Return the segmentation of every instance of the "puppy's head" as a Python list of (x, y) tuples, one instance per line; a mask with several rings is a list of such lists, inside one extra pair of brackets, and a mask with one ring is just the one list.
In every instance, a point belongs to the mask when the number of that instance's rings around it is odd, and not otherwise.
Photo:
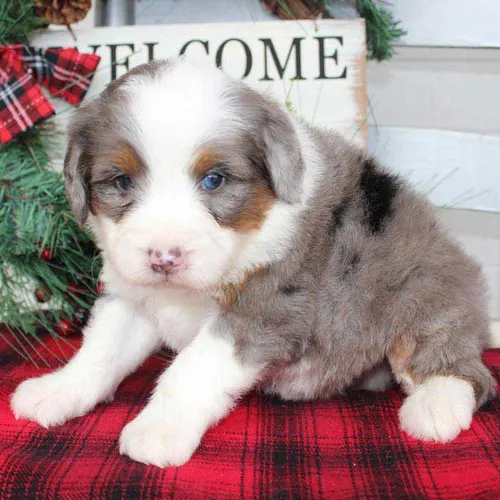
[(243, 250), (261, 229), (277, 206), (299, 202), (301, 195), (303, 164), (297, 137), (290, 119), (278, 106), (241, 83), (212, 68), (197, 68), (182, 60), (151, 63), (135, 69), (108, 87), (100, 97), (77, 111), (70, 126), (65, 166), (66, 187), (74, 214), (81, 223), (88, 221), (96, 236), (105, 258), (127, 282), (145, 286), (169, 283), (201, 289), (215, 285), (229, 272)]

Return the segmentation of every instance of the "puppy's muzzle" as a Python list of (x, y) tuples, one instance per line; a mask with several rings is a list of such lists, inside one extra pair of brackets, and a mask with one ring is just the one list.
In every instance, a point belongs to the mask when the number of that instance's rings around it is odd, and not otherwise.
[(186, 261), (185, 259), (184, 252), (177, 246), (166, 251), (150, 248), (148, 251), (148, 260), (151, 268), (154, 272), (165, 275), (174, 273), (184, 266)]

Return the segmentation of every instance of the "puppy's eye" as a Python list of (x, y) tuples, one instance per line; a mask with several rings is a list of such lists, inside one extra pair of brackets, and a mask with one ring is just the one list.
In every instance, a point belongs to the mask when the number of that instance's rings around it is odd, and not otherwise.
[(210, 173), (206, 175), (205, 175), (202, 181), (202, 185), (204, 189), (211, 191), (216, 189), (218, 188), (224, 183), (225, 179), (223, 175), (218, 173)]
[(116, 184), (120, 189), (125, 191), (129, 190), (134, 187), (134, 185), (130, 177), (126, 175), (119, 175), (116, 179)]

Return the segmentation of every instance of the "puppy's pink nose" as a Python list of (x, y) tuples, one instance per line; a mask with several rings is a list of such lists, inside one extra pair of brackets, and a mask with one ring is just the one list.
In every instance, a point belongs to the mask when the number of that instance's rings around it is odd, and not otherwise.
[(168, 274), (176, 271), (183, 265), (185, 261), (183, 253), (179, 247), (174, 247), (167, 251), (149, 248), (148, 255), (150, 265), (153, 271), (163, 274)]

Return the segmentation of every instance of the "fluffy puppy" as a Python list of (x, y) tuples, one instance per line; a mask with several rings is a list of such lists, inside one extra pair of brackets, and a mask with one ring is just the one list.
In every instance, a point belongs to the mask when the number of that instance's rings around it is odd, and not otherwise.
[(136, 68), (107, 88), (99, 98), (77, 110), (70, 127), (65, 169), (67, 190), (75, 216), (92, 229), (103, 255), (105, 294), (95, 304), (79, 353), (61, 370), (22, 383), (11, 398), (15, 417), (31, 419), (48, 428), (89, 412), (99, 402), (109, 400), (122, 380), (163, 344), (179, 352), (175, 360), (161, 376), (145, 409), (121, 431), (119, 451), (137, 461), (162, 467), (186, 463), (196, 449), (205, 431), (230, 411), (238, 397), (255, 387), (291, 400), (326, 398), (352, 386), (382, 390), (393, 376), (408, 395), (399, 414), (402, 429), (418, 439), (447, 442), (469, 427), (474, 412), (494, 392), (494, 383), (480, 356), (489, 336), (483, 280), (479, 269), (438, 226), (431, 206), (404, 183), (334, 133), (316, 129), (288, 115), (279, 105), (216, 69), (198, 68), (180, 60), (153, 63)]

